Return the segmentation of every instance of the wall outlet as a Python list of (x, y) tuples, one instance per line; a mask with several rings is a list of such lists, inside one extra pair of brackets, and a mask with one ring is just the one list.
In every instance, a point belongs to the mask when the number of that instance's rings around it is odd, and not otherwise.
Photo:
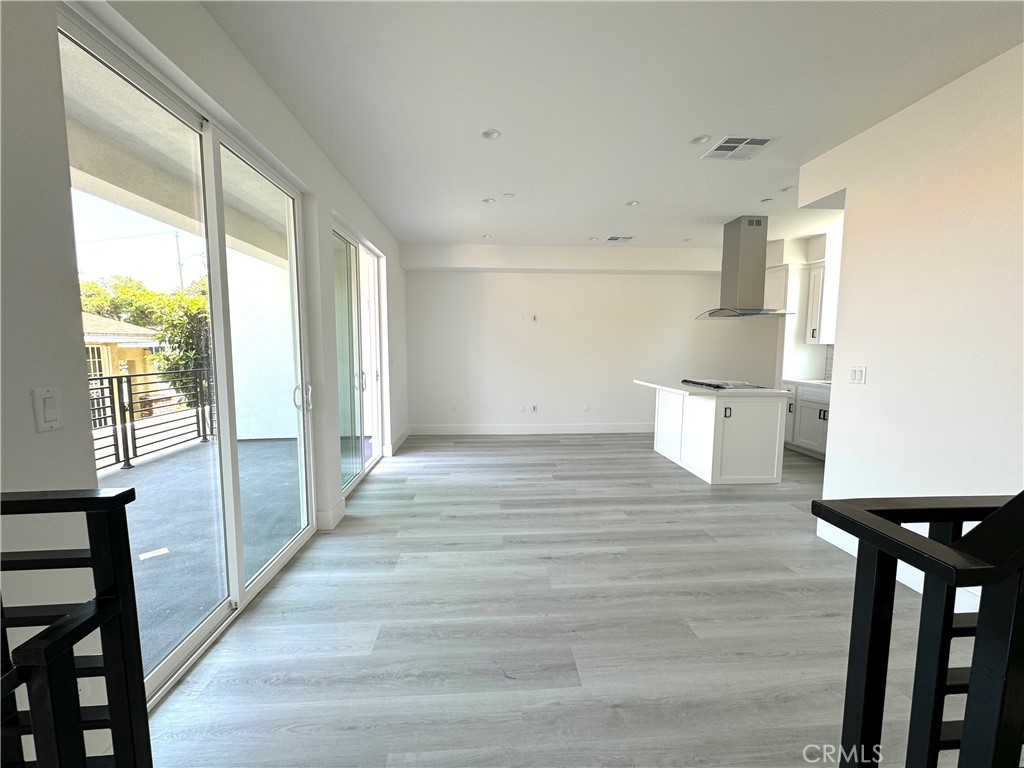
[(451, 411), (452, 413), (456, 413), (457, 411), (457, 406), (456, 404), (452, 404), (451, 407)]
[(538, 411), (538, 406), (536, 405), (532, 405), (531, 408), (531, 412), (533, 413), (537, 413)]
[(866, 384), (866, 366), (851, 366), (849, 374), (849, 380), (851, 384), (855, 384), (862, 385)]
[(590, 410), (590, 404), (588, 403), (584, 403), (583, 407), (583, 411), (585, 412), (589, 412)]

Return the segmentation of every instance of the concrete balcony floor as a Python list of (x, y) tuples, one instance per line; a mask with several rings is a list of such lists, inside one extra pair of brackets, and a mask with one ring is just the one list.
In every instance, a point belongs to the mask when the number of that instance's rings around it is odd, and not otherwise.
[[(100, 472), (100, 487), (135, 487), (138, 499), (127, 507), (144, 664), (147, 674), (228, 596), (218, 445), (214, 439), (204, 444), (198, 441), (139, 460), (132, 469), (111, 468)], [(247, 581), (304, 526), (297, 440), (291, 439), (239, 441), (239, 470), (242, 505), (245, 577)]]

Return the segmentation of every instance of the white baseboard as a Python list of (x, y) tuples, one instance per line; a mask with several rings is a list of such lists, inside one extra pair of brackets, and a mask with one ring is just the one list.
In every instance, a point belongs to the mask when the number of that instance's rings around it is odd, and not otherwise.
[(408, 427), (390, 442), (384, 444), (382, 448), (383, 456), (387, 458), (393, 457), (395, 452), (398, 450), (410, 434), (410, 429)]
[(414, 425), (409, 428), (409, 434), (414, 435), (532, 435), (577, 434), (640, 433), (654, 433), (654, 422), (647, 423), (597, 423), (593, 424), (577, 423), (547, 424), (476, 424), (454, 425), (450, 424), (432, 425)]
[[(856, 557), (858, 548), (858, 539), (850, 534), (819, 518), (816, 522), (817, 536), (844, 551)], [(919, 593), (923, 592), (923, 573), (919, 570), (900, 561), (897, 565), (897, 581), (909, 587)], [(980, 603), (980, 590), (973, 588), (957, 589), (955, 612), (976, 612)]]
[(318, 531), (333, 530), (343, 518), (345, 514), (345, 499), (341, 498), (330, 510), (317, 510), (316, 519), (316, 527)]

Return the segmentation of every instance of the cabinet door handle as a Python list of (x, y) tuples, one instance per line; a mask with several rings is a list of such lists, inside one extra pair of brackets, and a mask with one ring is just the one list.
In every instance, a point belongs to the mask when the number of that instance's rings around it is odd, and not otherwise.
[(811, 337), (812, 339), (816, 338), (817, 329), (815, 327), (811, 332)]
[(819, 409), (818, 414), (818, 418), (819, 420), (823, 420), (823, 410), (821, 409)]
[(826, 421), (828, 420), (828, 416), (829, 412), (827, 408), (823, 412), (823, 420)]
[(794, 404), (789, 402), (788, 407), (788, 413), (793, 413), (794, 411)]
[(731, 418), (732, 414), (732, 408), (728, 406), (727, 405), (724, 409), (724, 418)]

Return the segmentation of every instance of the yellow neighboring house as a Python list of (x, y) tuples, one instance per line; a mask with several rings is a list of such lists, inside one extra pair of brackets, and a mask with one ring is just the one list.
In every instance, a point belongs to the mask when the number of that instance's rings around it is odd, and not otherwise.
[(156, 372), (156, 368), (150, 360), (150, 355), (162, 347), (156, 330), (90, 313), (82, 312), (84, 340), (86, 346), (89, 377), (128, 374), (140, 374)]

